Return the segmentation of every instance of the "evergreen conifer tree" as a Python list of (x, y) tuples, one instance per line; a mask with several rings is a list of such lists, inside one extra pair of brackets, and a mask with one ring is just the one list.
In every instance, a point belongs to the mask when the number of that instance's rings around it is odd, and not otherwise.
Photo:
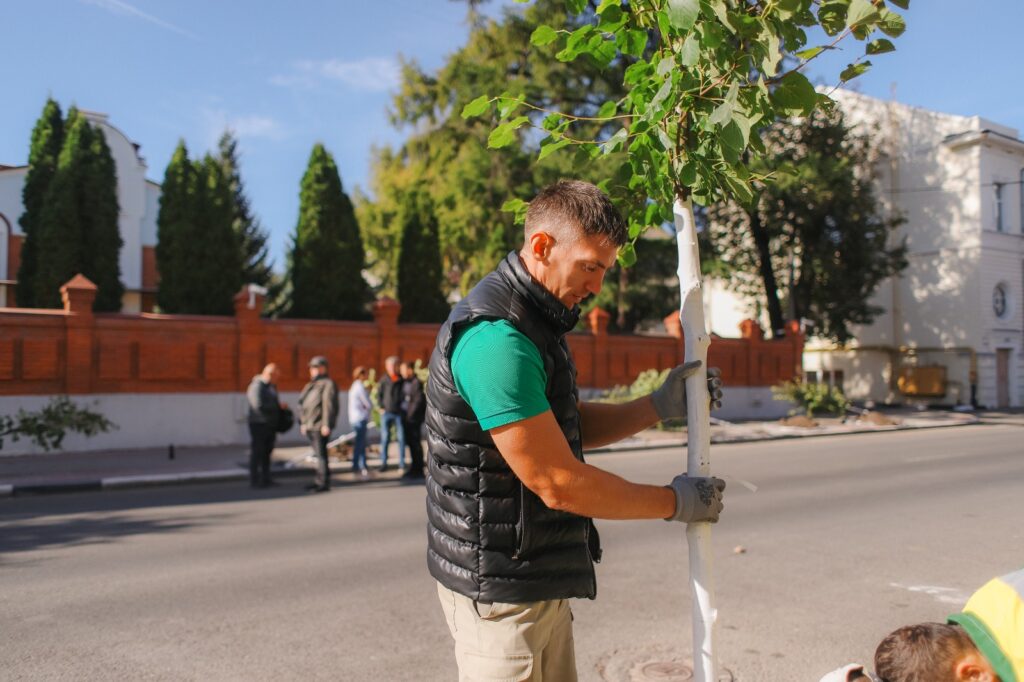
[(192, 232), (192, 249), (194, 253), (191, 270), (191, 303), (187, 312), (202, 314), (229, 315), (233, 310), (233, 298), (243, 284), (243, 268), (239, 242), (233, 227), (235, 212), (230, 180), (219, 160), (208, 154), (200, 161), (195, 162), (195, 170), (198, 181), (196, 219)]
[(116, 167), (104, 134), (100, 128), (92, 126), (88, 166), (80, 187), (80, 217), (83, 222), (83, 261), (82, 272), (97, 285), (98, 289), (94, 307), (96, 311), (115, 312), (121, 310), (124, 290), (120, 277), (120, 253), (123, 243), (120, 233)]
[(441, 289), (443, 276), (437, 218), (429, 197), (423, 189), (416, 188), (404, 196), (400, 213), (401, 237), (397, 262), (397, 294), (401, 305), (400, 322), (443, 322), (451, 310)]
[(157, 234), (156, 257), (160, 279), (157, 294), (157, 304), (162, 311), (168, 313), (184, 313), (188, 307), (188, 291), (190, 276), (190, 262), (192, 255), (190, 248), (191, 230), (196, 218), (195, 212), (198, 183), (195, 167), (189, 159), (184, 140), (180, 140), (165, 171), (157, 220)]
[(93, 127), (74, 107), (69, 113), (65, 126), (66, 133), (54, 176), (46, 195), (39, 221), (33, 228), (38, 230), (37, 274), (34, 280), (33, 293), (37, 307), (60, 307), (59, 287), (76, 274), (82, 273), (99, 286), (94, 309), (103, 311), (120, 310), (123, 291), (120, 281), (119, 260), (121, 242), (118, 223), (119, 210), (116, 193), (116, 174), (113, 161), (101, 130)]
[(335, 160), (319, 142), (313, 148), (306, 171), (301, 181), (299, 217), (291, 249), (287, 279), (290, 297), (287, 313), (290, 317), (322, 319), (368, 319), (367, 305), (370, 299), (370, 290), (362, 276), (365, 254), (352, 203), (343, 190)]
[(237, 145), (237, 140), (230, 131), (225, 131), (218, 143), (218, 159), (228, 180), (233, 202), (233, 219), (232, 226), (240, 245), (243, 275), (243, 283), (253, 283), (263, 286), (271, 286), (272, 267), (268, 262), (268, 234), (262, 227), (258, 219), (252, 213), (248, 198), (245, 193), (240, 174)]
[(20, 307), (35, 307), (35, 282), (38, 270), (39, 233), (37, 229), (49, 187), (55, 175), (64, 135), (64, 125), (60, 105), (49, 97), (33, 129), (26, 177), (22, 192), (23, 213), (19, 221), (25, 239), (22, 246), (20, 263), (17, 275), (18, 286), (16, 292), (17, 302)]

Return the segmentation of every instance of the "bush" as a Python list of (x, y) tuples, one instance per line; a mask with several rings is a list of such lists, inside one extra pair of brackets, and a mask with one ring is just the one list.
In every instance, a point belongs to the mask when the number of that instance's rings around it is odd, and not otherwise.
[[(617, 385), (596, 399), (599, 402), (618, 404), (625, 403), (649, 395), (662, 385), (666, 379), (670, 369), (660, 371), (656, 369), (642, 371), (630, 386)], [(685, 420), (670, 420), (658, 423), (656, 427), (660, 430), (678, 430), (685, 424)]]
[(837, 416), (844, 416), (851, 403), (839, 388), (832, 387), (822, 383), (807, 383), (800, 381), (788, 381), (772, 387), (773, 399), (795, 403), (798, 406), (788, 412), (792, 416), (802, 412), (811, 418), (817, 413), (833, 414)]

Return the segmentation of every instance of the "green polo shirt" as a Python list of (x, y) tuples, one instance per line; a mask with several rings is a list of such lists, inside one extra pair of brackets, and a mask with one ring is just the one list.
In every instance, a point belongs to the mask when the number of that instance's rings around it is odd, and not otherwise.
[(506, 320), (480, 320), (469, 325), (457, 335), (451, 361), (451, 366), (457, 390), (474, 412), (483, 430), (489, 430), (535, 416), (551, 408), (545, 394), (547, 380), (539, 350), (530, 340)]

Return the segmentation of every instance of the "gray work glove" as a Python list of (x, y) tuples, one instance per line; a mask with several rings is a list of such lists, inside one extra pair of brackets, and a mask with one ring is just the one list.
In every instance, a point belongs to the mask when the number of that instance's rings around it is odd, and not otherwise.
[(685, 473), (675, 477), (670, 485), (666, 486), (675, 492), (676, 504), (675, 514), (665, 520), (669, 521), (696, 522), (716, 523), (723, 508), (722, 496), (726, 485), (724, 480), (713, 477), (689, 477)]
[[(675, 367), (671, 370), (662, 386), (652, 393), (653, 403), (660, 420), (664, 420), (687, 417), (687, 401), (685, 387), (685, 380), (700, 368), (702, 363), (698, 360), (689, 362)], [(712, 409), (720, 408), (722, 395), (720, 373), (719, 368), (709, 368), (707, 373), (708, 381), (708, 389)]]

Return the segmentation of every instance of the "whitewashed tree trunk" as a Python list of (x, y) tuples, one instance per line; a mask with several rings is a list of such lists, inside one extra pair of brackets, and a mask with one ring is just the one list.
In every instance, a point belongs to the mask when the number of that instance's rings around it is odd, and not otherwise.
[[(707, 392), (707, 356), (710, 338), (706, 329), (697, 234), (691, 201), (676, 200), (674, 207), (681, 302), (680, 316), (685, 342), (684, 361), (701, 360), (702, 368), (687, 379), (687, 396), (705, 396)], [(689, 552), (690, 585), (693, 597), (693, 647), (694, 679), (698, 682), (717, 682), (717, 662), (713, 645), (714, 627), (717, 615), (714, 603), (711, 527), (710, 523), (690, 523), (686, 530)], [(710, 476), (710, 405), (707, 399), (688, 400), (687, 426), (688, 444), (687, 473), (692, 476)]]

